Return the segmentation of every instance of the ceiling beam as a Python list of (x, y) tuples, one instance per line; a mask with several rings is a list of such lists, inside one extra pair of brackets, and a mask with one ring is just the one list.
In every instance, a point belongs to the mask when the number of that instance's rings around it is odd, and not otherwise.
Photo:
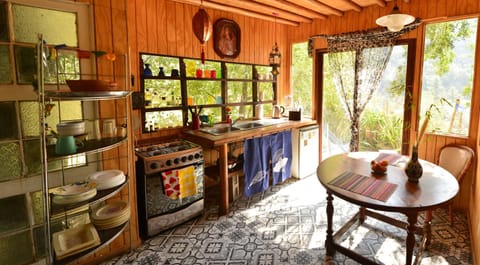
[(253, 0), (253, 1), (264, 4), (281, 9), (298, 14), (305, 17), (314, 18), (325, 19), (328, 17), (322, 14), (305, 8), (300, 6), (289, 3), (284, 1), (270, 0)]
[[(361, 6), (350, 0), (334, 0), (336, 5), (341, 4), (347, 6), (351, 9), (358, 12), (361, 12), (363, 8)], [(331, 6), (332, 5), (328, 3), (333, 1), (329, 0), (331, 1), (320, 0), (316, 0), (319, 2), (327, 6)], [(383, 0), (379, 0), (381, 1)]]
[[(377, 0), (373, 1), (376, 2), (374, 3), (381, 7), (386, 7), (387, 3), (386, 5), (386, 1), (382, 0)], [(406, 0), (405, 2), (407, 2)]]
[(319, 2), (315, 0), (285, 0), (287, 1), (294, 4), (301, 6), (305, 6), (305, 7), (315, 11), (315, 12), (331, 14), (339, 16), (343, 16), (343, 12), (340, 11), (329, 6)]
[(262, 13), (266, 15), (271, 15), (276, 12), (276, 18), (283, 18), (289, 20), (298, 22), (311, 23), (314, 21), (310, 18), (304, 17), (281, 9), (275, 8), (270, 8), (264, 5), (260, 4), (250, 1), (226, 0), (208, 0), (203, 3), (210, 2), (220, 4), (242, 9), (247, 10), (258, 13)]
[[(203, 1), (203, 5), (205, 8), (209, 8), (224, 11), (242, 15), (247, 16), (278, 23), (293, 26), (299, 26), (298, 22), (285, 19), (281, 18), (277, 18), (273, 16), (269, 16), (265, 15), (255, 12), (251, 12), (243, 9), (227, 6), (222, 5), (206, 1)], [(180, 3), (193, 5), (200, 6), (202, 0), (172, 0), (172, 1)]]

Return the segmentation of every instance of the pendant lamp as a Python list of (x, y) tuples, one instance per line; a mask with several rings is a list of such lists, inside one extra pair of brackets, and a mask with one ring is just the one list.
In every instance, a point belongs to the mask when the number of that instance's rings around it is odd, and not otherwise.
[[(273, 67), (273, 68), (271, 73), (275, 76), (279, 74), (278, 66), (279, 67), (280, 67), (281, 59), (281, 54), (278, 47), (277, 41), (275, 40), (275, 43), (270, 53), (269, 54), (269, 65)], [(278, 14), (276, 13), (271, 13), (275, 16), (274, 27), (275, 27), (274, 30), (275, 38), (276, 40), (276, 16), (278, 16)]]
[(414, 22), (415, 18), (413, 16), (406, 14), (401, 13), (397, 5), (397, 1), (395, 0), (394, 5), (394, 7), (391, 13), (387, 15), (381, 17), (376, 20), (376, 24), (383, 27), (387, 27), (388, 30), (392, 32), (397, 32), (403, 29), (405, 25), (407, 25), (413, 22)]
[(208, 14), (203, 8), (203, 0), (202, 1), (200, 7), (196, 14), (194, 16), (192, 20), (192, 25), (193, 31), (195, 35), (200, 42), (201, 46), (202, 46), (201, 55), (202, 64), (205, 64), (205, 58), (204, 47), (206, 42), (210, 39), (212, 32), (212, 22)]

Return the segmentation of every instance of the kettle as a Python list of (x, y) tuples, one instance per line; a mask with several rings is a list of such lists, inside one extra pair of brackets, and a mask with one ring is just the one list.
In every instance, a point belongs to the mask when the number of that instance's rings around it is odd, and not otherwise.
[(285, 112), (285, 108), (283, 106), (279, 105), (274, 105), (273, 108), (273, 113), (272, 117), (276, 119), (281, 117), (281, 115)]

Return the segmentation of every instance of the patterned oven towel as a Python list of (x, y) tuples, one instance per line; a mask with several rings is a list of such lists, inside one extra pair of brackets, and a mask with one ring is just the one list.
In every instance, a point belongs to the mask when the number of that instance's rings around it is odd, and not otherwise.
[(181, 169), (162, 172), (163, 185), (165, 193), (167, 197), (173, 200), (180, 199), (187, 197), (192, 196), (197, 194), (197, 190), (196, 181), (194, 170), (194, 166), (190, 166)]

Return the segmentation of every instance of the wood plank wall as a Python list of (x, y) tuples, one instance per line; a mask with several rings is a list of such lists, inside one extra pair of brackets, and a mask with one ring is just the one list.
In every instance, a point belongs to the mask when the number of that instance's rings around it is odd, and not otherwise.
[[(139, 52), (144, 52), (185, 57), (200, 58), (201, 47), (192, 30), (192, 19), (199, 7), (166, 0), (128, 0), (128, 29), (130, 42), (131, 64), (136, 81), (135, 89), (139, 91), (139, 56)], [(275, 23), (252, 18), (226, 12), (209, 9), (205, 9), (214, 24), (217, 19), (224, 18), (233, 20), (239, 25), (241, 32), (241, 51), (237, 58), (223, 61), (259, 64), (268, 64), (268, 55), (275, 41)], [(277, 41), (282, 54), (282, 64), (279, 85), (281, 91), (286, 81), (288, 68), (284, 66), (287, 52), (286, 38), (281, 36), (285, 36), (286, 26), (276, 23)], [(163, 138), (178, 135), (180, 130), (168, 129), (153, 133), (142, 134), (139, 127), (135, 132), (136, 140), (144, 142), (156, 138)], [(213, 50), (213, 35), (205, 46), (206, 59), (217, 60), (223, 60)], [(140, 120), (140, 111), (135, 110), (132, 118)], [(283, 99), (284, 92), (280, 91), (278, 95), (278, 99)]]
[[(386, 8), (382, 8), (374, 6), (364, 9), (361, 14), (354, 12), (346, 12), (343, 17), (334, 17), (324, 20), (317, 20), (310, 24), (302, 24), (299, 28), (287, 27), (287, 45), (298, 42), (305, 42), (309, 36), (319, 34), (333, 34), (367, 29), (376, 27), (375, 19), (390, 12), (392, 8), (392, 1)], [(480, 13), (480, 2), (476, 0), (414, 0), (409, 3), (397, 1), (401, 11), (421, 18), (426, 22), (442, 21), (457, 18), (478, 17)], [(478, 137), (480, 102), (480, 64), (476, 64), (475, 72), (471, 119), (471, 125), (468, 138), (458, 138), (433, 135), (428, 135), (419, 148), (421, 158), (434, 162), (441, 147), (450, 143), (463, 144), (472, 147), (478, 155)], [(472, 231), (473, 250), (475, 261), (480, 262), (480, 228), (477, 228), (480, 221), (480, 182), (476, 180), (478, 173), (476, 165), (474, 165), (464, 180), (460, 188), (460, 193), (454, 201), (454, 207), (465, 209), (469, 214)], [(417, 45), (414, 75), (414, 90), (413, 101), (418, 105), (421, 80), (421, 69), (423, 54), (423, 37), (425, 28), (423, 25), (402, 38), (416, 39)], [(411, 136), (413, 140), (416, 135), (418, 125), (415, 118), (417, 114), (413, 113), (410, 121), (413, 126)], [(315, 41), (315, 48), (321, 49), (326, 47), (325, 41)], [(480, 62), (480, 38), (478, 36), (476, 62)], [(284, 90), (289, 90), (287, 81)]]
[[(134, 160), (133, 148), (130, 149), (131, 160), (125, 159), (128, 149), (124, 144), (123, 146), (102, 153), (103, 158), (108, 160), (102, 165), (106, 169), (120, 169), (128, 174), (130, 180), (128, 186), (119, 194), (110, 199), (128, 201), (130, 192), (131, 219), (132, 229), (129, 227), (118, 237), (107, 246), (102, 248), (93, 254), (82, 259), (75, 261), (75, 264), (97, 264), (110, 258), (129, 251), (130, 247), (135, 248), (141, 244), (137, 227), (135, 185)], [(127, 0), (77, 0), (77, 2), (86, 2), (91, 4), (94, 20), (94, 35), (95, 49), (120, 54), (128, 54), (129, 50), (128, 43), (127, 18)], [(131, 112), (131, 104), (130, 100), (117, 100), (113, 101), (100, 101), (99, 108), (100, 117), (105, 118), (113, 118), (117, 117), (117, 124), (124, 123)], [(105, 75), (110, 76), (123, 77), (128, 66), (121, 57), (117, 56), (117, 60), (113, 63), (107, 60), (97, 60), (97, 73), (101, 76)], [(128, 145), (133, 147), (133, 138), (131, 132), (128, 141)], [(119, 85), (123, 88), (124, 80), (121, 78), (116, 80)], [(132, 89), (127, 81), (127, 90)], [(127, 127), (131, 130), (131, 126)]]
[[(191, 20), (198, 7), (177, 3), (167, 0), (77, 0), (92, 3), (95, 11), (95, 35), (97, 47), (118, 49), (122, 51), (129, 51), (132, 73), (135, 77), (134, 90), (139, 90), (139, 77), (138, 52), (145, 52), (198, 58), (200, 54), (200, 45), (192, 33)], [(334, 17), (323, 20), (316, 20), (311, 24), (303, 24), (299, 27), (276, 25), (277, 38), (282, 54), (282, 63), (279, 88), (279, 101), (290, 91), (289, 82), (290, 47), (293, 43), (306, 41), (310, 35), (339, 33), (376, 27), (374, 20), (380, 16), (391, 12), (391, 0), (387, 8), (371, 7), (367, 8), (360, 14), (353, 12), (346, 12), (343, 17)], [(213, 22), (219, 18), (226, 18), (235, 20), (241, 28), (241, 51), (239, 57), (231, 61), (249, 63), (266, 64), (269, 51), (275, 40), (274, 36), (275, 28), (274, 23), (224, 12), (206, 9)], [(400, 10), (429, 21), (461, 16), (474, 16), (480, 14), (480, 3), (476, 0), (414, 0), (409, 3), (399, 2)], [(429, 136), (420, 149), (422, 158), (433, 161), (442, 145), (452, 142), (462, 143), (471, 146), (477, 153), (479, 107), (480, 65), (476, 65), (474, 97), (470, 134), (469, 139), (463, 139), (435, 136)], [(477, 198), (480, 191), (480, 182), (475, 181), (476, 166), (462, 186), (462, 194), (454, 205), (469, 208), (471, 224), (478, 224), (480, 220), (480, 202)], [(130, 128), (134, 130), (135, 141), (148, 141), (158, 137), (169, 137), (178, 134), (179, 130), (166, 130), (151, 134), (142, 134), (139, 122), (141, 120), (139, 111), (134, 110)], [(417, 58), (415, 63), (414, 102), (418, 101), (418, 93), (420, 84), (423, 31), (425, 28), (422, 27), (404, 37), (417, 39)], [(472, 253), (476, 253), (475, 260), (480, 261), (480, 230), (472, 231), (473, 249)], [(213, 51), (213, 39), (206, 44), (206, 59), (221, 60)], [(97, 260), (115, 252), (112, 247), (98, 255)], [(325, 48), (325, 43), (317, 40), (315, 48)], [(413, 122), (412, 137), (414, 137), (418, 125)], [(101, 106), (105, 109), (113, 109), (113, 106)], [(414, 113), (410, 119), (415, 120)], [(121, 244), (115, 242), (114, 246)]]

